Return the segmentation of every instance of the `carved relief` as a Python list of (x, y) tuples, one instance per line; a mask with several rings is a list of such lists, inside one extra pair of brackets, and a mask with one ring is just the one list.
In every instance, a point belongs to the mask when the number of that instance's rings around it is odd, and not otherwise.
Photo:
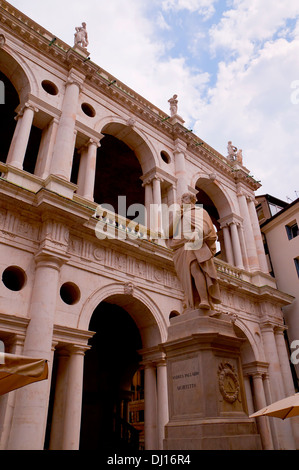
[(69, 240), (69, 251), (74, 254), (81, 255), (82, 245), (82, 240), (81, 238), (72, 236)]
[(134, 292), (134, 284), (130, 282), (124, 284), (124, 294), (127, 295), (133, 296)]
[(234, 403), (238, 398), (239, 393), (240, 389), (240, 385), (237, 374), (233, 366), (230, 363), (226, 362), (220, 364), (218, 370), (218, 379), (219, 387), (222, 397), (223, 395), (224, 400), (230, 403)]
[(105, 258), (106, 250), (103, 248), (96, 248), (93, 253), (94, 258), (101, 263), (105, 264)]

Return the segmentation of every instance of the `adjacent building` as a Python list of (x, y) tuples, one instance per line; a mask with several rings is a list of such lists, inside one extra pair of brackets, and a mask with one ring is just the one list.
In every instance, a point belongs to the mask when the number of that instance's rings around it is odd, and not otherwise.
[(287, 328), (287, 334), (288, 346), (290, 350), (290, 357), (295, 359), (291, 360), (292, 369), (294, 370), (294, 377), (296, 389), (298, 389), (299, 367), (296, 351), (299, 344), (299, 304), (298, 306), (299, 297), (299, 198), (290, 203), (279, 200), (269, 195), (262, 195), (257, 197), (257, 212), (260, 222), (271, 273), (275, 278), (279, 289), (292, 295), (295, 299), (290, 305), (283, 307), (284, 318)]

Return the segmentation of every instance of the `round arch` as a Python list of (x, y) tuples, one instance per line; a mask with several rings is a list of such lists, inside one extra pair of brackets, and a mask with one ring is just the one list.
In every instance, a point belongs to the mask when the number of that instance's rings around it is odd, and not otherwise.
[(26, 101), (29, 93), (38, 93), (38, 88), (37, 83), (32, 73), (22, 58), (13, 51), (12, 51), (5, 45), (0, 51), (0, 69), (5, 76), (9, 79), (16, 90), (19, 96), (21, 103)]
[[(138, 288), (134, 287), (132, 293), (126, 293), (127, 289), (127, 285), (116, 283), (111, 284), (99, 289), (92, 294), (87, 300), (83, 306), (80, 314), (77, 327), (84, 330), (88, 330), (91, 318), (98, 305), (102, 302), (111, 303), (123, 308), (132, 318), (136, 324), (139, 330), (144, 348), (148, 348), (153, 347), (167, 340), (167, 325), (160, 310), (150, 297)], [(128, 289), (132, 289), (129, 285)]]
[(192, 183), (192, 187), (202, 190), (210, 198), (217, 210), (220, 218), (226, 217), (234, 212), (234, 206), (232, 201), (230, 197), (223, 189), (221, 184), (217, 180), (206, 175), (201, 174), (197, 174), (193, 179)]
[(260, 356), (260, 349), (256, 340), (253, 333), (241, 319), (237, 319), (234, 324), (234, 328), (238, 337), (244, 338), (246, 341), (242, 347), (243, 350), (242, 353), (244, 363), (247, 363), (264, 360)]
[(96, 130), (104, 134), (108, 134), (125, 143), (135, 154), (141, 166), (144, 175), (154, 167), (159, 165), (159, 160), (155, 149), (153, 145), (143, 133), (135, 127), (124, 120), (113, 116), (109, 116), (97, 123)]

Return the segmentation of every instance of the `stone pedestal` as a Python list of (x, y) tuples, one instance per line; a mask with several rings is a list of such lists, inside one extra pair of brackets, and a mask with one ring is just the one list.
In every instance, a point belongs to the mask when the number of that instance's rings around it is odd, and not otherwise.
[(236, 336), (232, 323), (227, 315), (221, 314), (214, 316), (212, 311), (194, 310), (171, 320), (168, 341), (162, 345), (166, 355), (168, 375), (169, 421), (165, 430), (164, 450), (252, 450), (261, 449), (260, 437), (257, 432), (254, 420), (248, 417), (247, 407), (240, 360), (240, 348), (243, 340)]

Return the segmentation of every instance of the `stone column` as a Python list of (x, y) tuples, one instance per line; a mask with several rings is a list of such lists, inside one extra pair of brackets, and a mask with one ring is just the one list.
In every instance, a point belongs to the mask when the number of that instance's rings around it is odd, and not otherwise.
[(246, 398), (247, 399), (248, 413), (250, 415), (254, 413), (253, 399), (252, 394), (249, 375), (245, 374), (247, 375), (244, 375), (244, 383)]
[(234, 266), (233, 252), (232, 247), (231, 237), (230, 234), (229, 227), (228, 225), (224, 225), (223, 228), (223, 232), (225, 248), (226, 256), (226, 260), (230, 265)]
[(178, 142), (177, 142), (174, 150), (175, 164), (175, 174), (177, 178), (177, 202), (180, 203), (181, 197), (184, 193), (189, 192), (186, 172), (185, 157), (185, 148)]
[(274, 331), (277, 349), (283, 380), (285, 395), (289, 396), (295, 393), (294, 385), (292, 377), (288, 355), (285, 342), (284, 334), (285, 326), (277, 326)]
[[(271, 389), (271, 394), (274, 401), (280, 400), (286, 396), (284, 389), (282, 375), (278, 356), (272, 323), (266, 322), (261, 327), (263, 341), (266, 360), (269, 364), (269, 368), (268, 370)], [(279, 445), (279, 449), (284, 450), (288, 450), (295, 449), (295, 445), (290, 422), (277, 420), (275, 423), (275, 427)]]
[[(252, 375), (253, 380), (255, 403), (258, 411), (266, 406), (266, 402), (263, 384), (262, 374), (257, 372)], [(264, 450), (274, 450), (271, 434), (268, 417), (259, 417), (257, 419), (260, 431), (261, 438)]]
[(80, 89), (82, 84), (82, 80), (74, 74), (71, 73), (66, 83), (64, 100), (63, 101), (62, 112), (58, 129), (54, 151), (51, 166), (51, 174), (53, 174), (69, 181), (70, 180), (73, 160), (74, 148), (74, 133)]
[(237, 226), (235, 222), (232, 222), (230, 225), (231, 236), (232, 240), (232, 246), (234, 254), (235, 264), (236, 267), (242, 269), (244, 268), (242, 258), (241, 248), (239, 239)]
[(52, 450), (62, 450), (63, 435), (64, 429), (64, 415), (65, 405), (67, 394), (67, 373), (68, 369), (69, 353), (66, 349), (56, 351), (57, 356), (58, 354), (57, 363), (57, 376), (56, 380), (54, 400), (52, 420), (51, 425), (51, 431), (49, 449)]
[(20, 112), (17, 117), (18, 121), (12, 141), (8, 155), (7, 159), (7, 163), (19, 169), (23, 169), (23, 165), (30, 134), (35, 113), (39, 110), (27, 102)]
[[(1, 422), (0, 431), (0, 450), (6, 450), (9, 437), (15, 404), (16, 396), (16, 390), (11, 392), (4, 395), (0, 396), (0, 424)], [(23, 348), (24, 342), (24, 337), (22, 336), (15, 335), (12, 341), (12, 343), (7, 352), (17, 355), (22, 355)], [(5, 350), (7, 345), (7, 341), (5, 344)]]
[(249, 268), (247, 252), (246, 247), (245, 239), (244, 234), (243, 226), (240, 222), (240, 224), (238, 224), (238, 231), (241, 248), (242, 255), (243, 259), (243, 264), (245, 269), (248, 270)]
[(94, 192), (95, 180), (96, 168), (97, 150), (100, 146), (99, 142), (91, 138), (88, 143), (84, 148), (81, 153), (81, 157), (78, 178), (78, 194), (89, 200), (94, 201)]
[(166, 361), (162, 361), (157, 364), (157, 405), (158, 427), (158, 449), (163, 451), (163, 443), (165, 435), (165, 426), (168, 422), (169, 418), (168, 407), (168, 401), (167, 378), (167, 372)]
[(148, 230), (151, 228), (150, 219), (151, 221), (151, 206), (153, 203), (153, 198), (152, 183), (152, 179), (148, 179), (144, 181), (142, 186), (145, 188), (145, 202), (146, 216), (145, 223)]
[(248, 205), (250, 217), (252, 225), (253, 231), (257, 252), (258, 257), (261, 271), (267, 273), (269, 272), (263, 243), (262, 236), (256, 210), (254, 197), (248, 197)]
[(84, 360), (85, 348), (73, 346), (70, 352), (70, 357), (68, 363), (68, 365), (67, 399), (66, 400), (64, 414), (64, 430), (62, 438), (62, 450), (79, 450), (81, 418), (83, 385), (83, 376)]
[(238, 192), (237, 194), (239, 202), (240, 212), (243, 219), (244, 235), (246, 246), (247, 253), (248, 257), (248, 264), (251, 271), (255, 271), (260, 269), (259, 263), (253, 231), (246, 198), (245, 194), (242, 192)]
[(156, 175), (153, 179), (152, 183), (153, 187), (153, 200), (154, 208), (153, 206), (154, 212), (153, 210), (154, 218), (154, 223), (153, 227), (155, 231), (161, 231), (162, 227), (162, 208), (161, 203), (162, 205), (161, 192), (161, 178), (157, 176)]
[[(266, 401), (266, 405), (272, 404), (274, 400), (272, 398), (269, 376), (268, 372), (263, 374), (263, 382)], [(275, 425), (275, 420), (269, 420), (272, 437), (273, 444), (274, 446), (274, 450), (279, 449), (279, 445), (277, 435), (277, 431)]]
[[(51, 360), (52, 356), (52, 342), (53, 326), (58, 288), (60, 266), (65, 262), (61, 259), (47, 254), (41, 253), (36, 258), (36, 269), (29, 314), (30, 320), (27, 330), (26, 335), (23, 354), (30, 357)], [(9, 450), (42, 450), (44, 446), (44, 442), (48, 410), (49, 392), (51, 377), (47, 380), (32, 384), (28, 387), (23, 387), (17, 391), (16, 403), (9, 442)]]
[(41, 141), (40, 148), (38, 154), (36, 166), (35, 170), (35, 174), (43, 179), (45, 179), (49, 176), (50, 172), (51, 163), (54, 147), (57, 132), (58, 128), (58, 121), (55, 117), (52, 120), (43, 131)]
[(156, 376), (156, 367), (152, 364), (146, 364), (144, 372), (145, 375), (144, 379), (145, 383), (144, 386), (145, 414), (144, 418), (145, 432), (145, 450), (157, 450), (157, 399)]

